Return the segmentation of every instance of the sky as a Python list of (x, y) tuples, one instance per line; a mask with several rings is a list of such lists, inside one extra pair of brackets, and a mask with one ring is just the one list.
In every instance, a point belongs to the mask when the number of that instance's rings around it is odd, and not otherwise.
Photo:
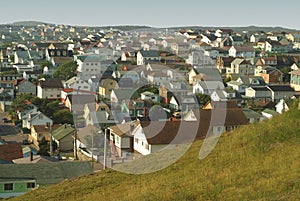
[(237, 0), (197, 0), (179, 1), (175, 0), (171, 1), (165, 0), (126, 0), (110, 0), (106, 1), (100, 0), (79, 1), (59, 0), (44, 1), (38, 0), (17, 0), (13, 1), (5, 1), (1, 2), (0, 11), (0, 24), (5, 24), (20, 21), (38, 21), (59, 24), (95, 26), (114, 25), (145, 25), (155, 27), (194, 26), (214, 26), (218, 27), (233, 26), (248, 26), (252, 25), (261, 26), (280, 26), (288, 28), (300, 29), (300, 13), (299, 9), (300, 5), (300, 0), (288, 0), (279, 2), (270, 0), (253, 0), (249, 1)]

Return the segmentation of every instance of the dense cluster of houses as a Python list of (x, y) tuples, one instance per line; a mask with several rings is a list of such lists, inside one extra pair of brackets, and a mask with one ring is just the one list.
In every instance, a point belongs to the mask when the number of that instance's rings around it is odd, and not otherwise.
[[(38, 149), (43, 138), (49, 142), (51, 137), (60, 152), (80, 152), (99, 161), (103, 159), (103, 142), (107, 139), (109, 149), (107, 153), (111, 161), (139, 155), (147, 155), (166, 148), (171, 144), (175, 146), (211, 135), (218, 135), (244, 125), (271, 118), (288, 110), (288, 103), (299, 95), (300, 85), (300, 75), (298, 50), (300, 46), (300, 33), (237, 32), (229, 29), (205, 30), (157, 30), (149, 32), (136, 30), (132, 31), (108, 30), (85, 30), (85, 35), (78, 32), (76, 28), (59, 26), (51, 29), (45, 25), (38, 31), (39, 35), (34, 41), (30, 40), (16, 41), (9, 46), (0, 48), (0, 105), (2, 110), (7, 110), (19, 94), (28, 94), (52, 101), (59, 100), (62, 108), (67, 109), (74, 114), (74, 125), (60, 125), (53, 122), (52, 118), (42, 113), (37, 106), (28, 101), (28, 109), (16, 111), (22, 127), (30, 130), (29, 141)], [(53, 78), (53, 74), (60, 65), (73, 60), (77, 63), (76, 76), (65, 80)], [(18, 163), (53, 162), (53, 159), (42, 156), (29, 156), (30, 160), (23, 159), (21, 147), (18, 147), (18, 154), (14, 157), (7, 159), (0, 158), (9, 163)], [(207, 96), (211, 99), (204, 106), (199, 104), (199, 96)], [(76, 35), (76, 38), (64, 38), (64, 32)], [(30, 33), (22, 27), (19, 34)], [(48, 39), (57, 35), (61, 37), (52, 41)], [(2, 40), (7, 40), (8, 36), (2, 34)], [(41, 67), (47, 61), (48, 66)], [(4, 146), (10, 146), (4, 142)]]

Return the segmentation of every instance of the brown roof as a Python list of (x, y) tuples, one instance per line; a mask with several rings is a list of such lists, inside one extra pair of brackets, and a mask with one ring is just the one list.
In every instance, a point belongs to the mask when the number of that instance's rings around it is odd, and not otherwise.
[(39, 87), (40, 86), (43, 88), (63, 88), (62, 81), (59, 79), (48, 79), (44, 81), (40, 81), (39, 83)]
[(245, 45), (243, 46), (234, 46), (234, 48), (235, 48), (237, 52), (255, 52), (255, 50), (253, 46), (249, 45)]
[[(36, 132), (50, 132), (50, 128), (45, 126), (46, 125), (35, 125), (33, 126)], [(56, 130), (59, 126), (60, 128), (60, 125), (58, 124), (54, 124), (52, 127), (52, 131)]]
[(221, 110), (202, 110), (196, 115), (200, 121), (188, 122), (190, 121), (179, 121), (157, 122), (140, 122), (141, 126), (149, 144), (180, 144), (194, 141), (196, 139), (203, 139), (208, 135), (212, 135), (212, 126), (219, 126), (223, 125), (228, 126), (237, 126), (244, 125), (248, 124), (248, 120), (241, 109), (233, 109), (225, 110), (219, 109)]
[(5, 145), (0, 145), (0, 159), (8, 161), (10, 161), (10, 162), (15, 159), (22, 158), (23, 156), (22, 149), (21, 145), (17, 144), (3, 144)]
[(130, 134), (131, 126), (133, 125), (135, 129), (139, 124), (141, 122), (137, 121), (135, 122), (130, 122), (114, 126), (109, 127), (110, 130), (115, 134), (119, 136), (128, 135)]

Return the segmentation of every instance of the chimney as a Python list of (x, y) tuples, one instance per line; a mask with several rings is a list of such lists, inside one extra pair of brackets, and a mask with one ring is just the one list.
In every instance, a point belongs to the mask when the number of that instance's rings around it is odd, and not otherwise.
[(30, 153), (30, 161), (33, 161), (33, 154), (31, 150)]

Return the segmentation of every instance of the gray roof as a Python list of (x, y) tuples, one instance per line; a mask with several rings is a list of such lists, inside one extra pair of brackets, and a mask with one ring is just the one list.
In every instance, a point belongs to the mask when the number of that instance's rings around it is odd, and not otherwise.
[(143, 57), (159, 57), (160, 56), (158, 51), (155, 50), (143, 51), (143, 50), (139, 52), (141, 53)]
[(38, 184), (53, 184), (58, 183), (66, 179), (72, 179), (82, 175), (89, 174), (93, 172), (93, 170), (90, 162), (60, 162), (58, 163), (47, 163), (25, 164), (7, 164), (1, 165), (0, 177), (28, 178), (32, 178), (36, 179)]

